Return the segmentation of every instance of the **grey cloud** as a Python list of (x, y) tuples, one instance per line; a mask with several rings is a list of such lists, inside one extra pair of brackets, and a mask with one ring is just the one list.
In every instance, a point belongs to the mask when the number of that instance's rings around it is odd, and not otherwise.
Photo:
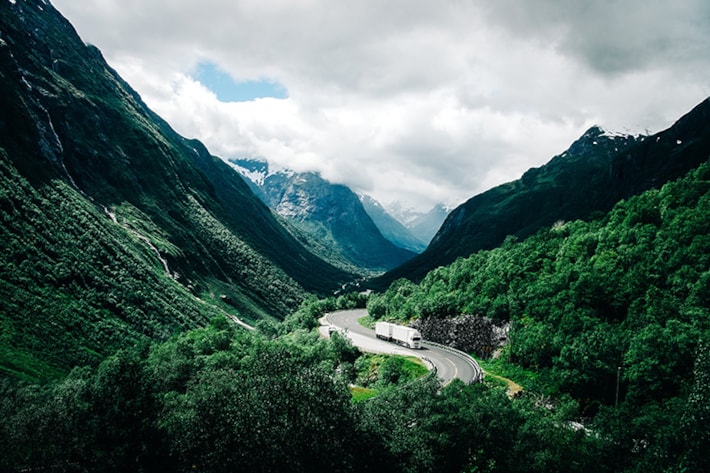
[(705, 0), (624, 0), (572, 1), (544, 0), (533, 2), (522, 0), (500, 0), (495, 2), (484, 2), (482, 6), (491, 20), (506, 27), (512, 34), (552, 43), (561, 51), (579, 59), (592, 69), (602, 74), (617, 74), (639, 69), (693, 63), (707, 53), (710, 46), (710, 3)]
[[(460, 201), (491, 186), (514, 178), (562, 151), (591, 124), (659, 130), (710, 93), (709, 1), (705, 0), (602, 0), (598, 1), (526, 0), (369, 0), (342, 2), (323, 0), (207, 0), (189, 2), (161, 0), (53, 0), (87, 42), (94, 43), (149, 104), (182, 134), (202, 139), (214, 153), (228, 157), (238, 153), (259, 155), (282, 165), (296, 164), (390, 201), (397, 196), (424, 207), (439, 200)], [(185, 77), (199, 60), (210, 60), (239, 80), (267, 78), (280, 82), (289, 90), (290, 98), (279, 103), (265, 101), (230, 107), (220, 103)]]

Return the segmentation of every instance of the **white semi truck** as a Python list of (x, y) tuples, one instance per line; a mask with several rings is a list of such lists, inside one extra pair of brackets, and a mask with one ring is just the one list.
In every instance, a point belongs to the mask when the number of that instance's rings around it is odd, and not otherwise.
[(377, 338), (378, 338), (392, 342), (414, 349), (421, 349), (421, 334), (415, 329), (386, 322), (376, 322), (375, 327), (375, 331)]

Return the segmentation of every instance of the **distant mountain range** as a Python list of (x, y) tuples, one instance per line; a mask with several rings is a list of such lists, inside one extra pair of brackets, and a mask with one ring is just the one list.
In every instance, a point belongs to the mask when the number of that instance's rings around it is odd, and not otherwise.
[(384, 206), (367, 195), (362, 195), (361, 199), (366, 210), (371, 216), (383, 233), (393, 241), (408, 245), (418, 253), (423, 251), (441, 226), (449, 212), (448, 208), (442, 204), (435, 205), (431, 210), (423, 213), (404, 207), (398, 202)]
[[(243, 176), (250, 187), (270, 208), (302, 232), (302, 237), (308, 240), (307, 247), (325, 259), (342, 268), (375, 273), (391, 269), (414, 257), (416, 248), (410, 249), (398, 239), (386, 238), (366, 210), (357, 195), (345, 186), (328, 182), (314, 172), (297, 173), (286, 170), (270, 172), (267, 162), (250, 159), (232, 159), (228, 162)], [(423, 249), (420, 243), (419, 252)]]
[(668, 129), (651, 136), (634, 136), (610, 133), (598, 127), (592, 127), (567, 150), (542, 167), (530, 169), (518, 180), (498, 186), (472, 198), (451, 212), (426, 250), (415, 258), (371, 282), (374, 287), (383, 288), (398, 278), (421, 279), (433, 268), (449, 264), (459, 257), (465, 257), (479, 250), (497, 247), (508, 237), (521, 239), (557, 222), (601, 217), (618, 201), (662, 185), (685, 174), (710, 158), (710, 100), (706, 99)]
[(359, 197), (365, 210), (384, 236), (398, 246), (408, 249), (416, 253), (421, 253), (426, 247), (428, 242), (416, 236), (413, 231), (390, 214), (380, 203), (370, 196), (362, 194)]

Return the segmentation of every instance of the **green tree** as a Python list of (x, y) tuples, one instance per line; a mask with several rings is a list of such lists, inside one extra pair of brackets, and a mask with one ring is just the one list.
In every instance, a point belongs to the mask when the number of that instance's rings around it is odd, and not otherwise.
[(378, 471), (384, 464), (391, 471), (416, 472), (439, 471), (440, 454), (445, 444), (445, 439), (430, 428), (438, 395), (439, 384), (433, 375), (420, 380), (411, 382), (397, 389), (388, 390), (366, 402), (359, 403), (354, 406), (360, 436), (369, 439), (370, 447), (361, 452), (360, 462), (370, 466), (371, 471)]
[(684, 407), (680, 424), (681, 430), (678, 436), (684, 440), (679, 468), (683, 468), (690, 473), (699, 473), (707, 469), (705, 459), (710, 447), (710, 354), (708, 342), (704, 340), (698, 346), (693, 372), (694, 382), (688, 398), (687, 403)]
[(318, 365), (303, 365), (277, 342), (257, 346), (252, 354), (244, 359), (238, 369), (204, 367), (186, 393), (170, 397), (161, 424), (171, 439), (171, 447), (183, 466), (196, 465), (204, 471), (234, 471), (242, 469), (253, 471), (346, 471), (353, 460), (353, 448), (356, 444), (351, 436), (354, 426), (350, 413), (350, 396), (345, 386)]

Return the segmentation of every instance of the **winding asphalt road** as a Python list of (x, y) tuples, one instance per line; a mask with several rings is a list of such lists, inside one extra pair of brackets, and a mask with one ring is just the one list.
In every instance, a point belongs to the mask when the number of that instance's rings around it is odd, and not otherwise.
[(431, 368), (435, 369), (438, 377), (445, 386), (455, 378), (459, 378), (465, 383), (480, 382), (483, 378), (483, 372), (473, 358), (463, 352), (426, 341), (423, 341), (421, 351), (402, 347), (376, 338), (374, 330), (369, 329), (359, 324), (358, 319), (367, 315), (367, 311), (362, 309), (331, 312), (321, 319), (320, 333), (325, 337), (329, 337), (329, 329), (332, 325), (341, 333), (351, 340), (354, 346), (365, 352), (395, 354), (414, 356), (420, 358)]

